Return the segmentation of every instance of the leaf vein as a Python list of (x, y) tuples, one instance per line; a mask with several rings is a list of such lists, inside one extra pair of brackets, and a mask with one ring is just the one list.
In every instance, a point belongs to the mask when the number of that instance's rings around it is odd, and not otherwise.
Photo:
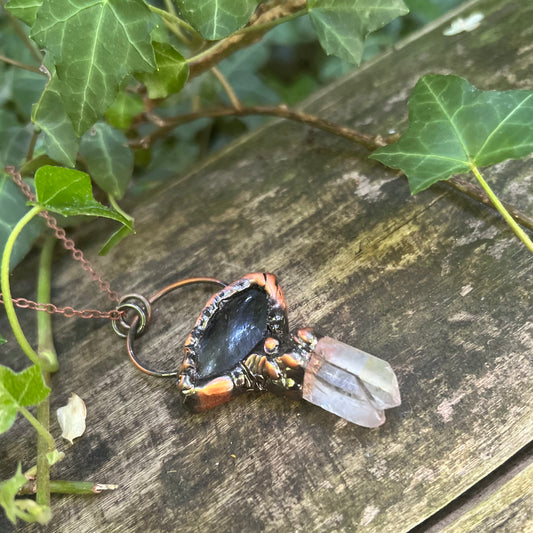
[(529, 99), (533, 97), (533, 94), (528, 94), (522, 101), (519, 105), (518, 105), (511, 111), (508, 114), (489, 135), (481, 147), (478, 151), (473, 160), (476, 161), (490, 140), (503, 125), (512, 115), (526, 103)]
[(90, 55), (91, 60), (88, 72), (86, 78), (86, 83), (85, 87), (83, 91), (83, 96), (80, 108), (81, 110), (80, 117), (84, 117), (85, 113), (84, 111), (89, 104), (87, 96), (90, 85), (90, 81), (89, 81), (92, 77), (92, 72), (95, 65), (96, 47), (98, 41), (99, 41), (102, 24), (102, 21), (104, 14), (105, 7), (103, 5), (100, 10), (100, 15), (97, 22), (95, 34), (93, 39), (92, 48)]
[(83, 181), (82, 177), (73, 180), (69, 183), (68, 184), (58, 188), (52, 196), (51, 196), (46, 199), (45, 203), (49, 203), (58, 195), (64, 191), (76, 185), (78, 182)]
[(448, 119), (463, 149), (466, 158), (469, 162), (468, 150), (464, 141), (455, 123), (444, 106), (439, 98), (440, 95), (437, 95), (430, 86), (425, 78), (422, 78), (422, 80), (431, 94), (432, 94), (442, 111)]

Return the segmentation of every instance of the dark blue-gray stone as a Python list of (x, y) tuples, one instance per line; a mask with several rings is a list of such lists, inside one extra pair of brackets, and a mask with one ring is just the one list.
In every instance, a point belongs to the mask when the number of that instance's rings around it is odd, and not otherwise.
[(265, 337), (267, 329), (268, 307), (267, 295), (264, 291), (256, 288), (251, 288), (236, 294), (224, 302), (212, 317), (204, 333), (199, 339), (198, 361), (197, 370), (199, 377), (204, 378), (224, 374), (245, 358), (261, 340)]

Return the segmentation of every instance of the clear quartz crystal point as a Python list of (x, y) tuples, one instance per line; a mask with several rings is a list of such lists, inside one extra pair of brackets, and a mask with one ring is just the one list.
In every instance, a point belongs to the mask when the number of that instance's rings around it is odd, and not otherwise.
[(400, 405), (401, 401), (397, 379), (390, 365), (385, 361), (346, 344), (329, 337), (321, 337), (317, 343), (312, 353), (305, 371), (303, 382), (303, 398), (308, 401), (358, 425), (371, 428), (379, 426), (385, 422), (384, 409)]

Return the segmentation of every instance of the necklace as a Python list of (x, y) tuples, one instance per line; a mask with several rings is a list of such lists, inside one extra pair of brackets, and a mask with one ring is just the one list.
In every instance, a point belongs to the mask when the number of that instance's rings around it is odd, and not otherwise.
[[(396, 377), (390, 365), (385, 361), (330, 337), (320, 335), (307, 326), (290, 332), (284, 295), (275, 275), (268, 273), (250, 273), (228, 285), (214, 278), (192, 278), (183, 280), (164, 288), (148, 299), (135, 294), (125, 296), (117, 306), (118, 311), (133, 310), (134, 319), (128, 324), (121, 318), (113, 323), (115, 332), (126, 339), (128, 355), (135, 366), (149, 375), (161, 377), (178, 377), (178, 386), (185, 405), (196, 413), (220, 405), (247, 391), (268, 391), (292, 397), (300, 397), (356, 424), (366, 427), (377, 427), (385, 421), (384, 409), (400, 405), (400, 394)], [(181, 287), (198, 283), (219, 284), (222, 288), (211, 297), (202, 310), (184, 344), (184, 358), (178, 370), (164, 371), (151, 369), (139, 360), (134, 350), (134, 340), (145, 332), (150, 322), (152, 305), (167, 294)]]
[[(291, 397), (300, 397), (357, 425), (373, 428), (385, 422), (384, 410), (400, 405), (400, 393), (396, 377), (388, 362), (306, 327), (290, 331), (286, 303), (276, 276), (270, 273), (249, 273), (229, 285), (215, 278), (200, 277), (184, 279), (163, 288), (149, 298), (134, 293), (120, 298), (96, 271), (50, 214), (43, 211), (42, 216), (58, 238), (111, 300), (118, 303), (115, 309), (108, 312), (93, 310), (78, 311), (69, 307), (59, 308), (53, 305), (34, 302), (21, 298), (11, 300), (15, 305), (40, 311), (84, 318), (106, 318), (111, 320), (114, 332), (126, 340), (127, 354), (138, 369), (154, 377), (177, 377), (179, 390), (185, 405), (195, 413), (220, 405), (245, 392), (252, 391), (267, 391)], [(152, 306), (167, 294), (182, 287), (199, 283), (219, 285), (219, 290), (212, 295), (202, 310), (184, 344), (184, 357), (178, 368), (168, 371), (151, 369), (138, 358), (134, 348), (135, 339), (146, 333), (152, 319)], [(35, 198), (14, 169), (8, 169), (15, 182), (31, 201)]]

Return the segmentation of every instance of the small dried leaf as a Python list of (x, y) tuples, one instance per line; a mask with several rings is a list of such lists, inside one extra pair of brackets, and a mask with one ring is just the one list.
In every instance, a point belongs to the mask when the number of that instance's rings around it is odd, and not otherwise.
[(57, 414), (58, 421), (62, 430), (62, 437), (69, 441), (73, 445), (73, 439), (79, 437), (84, 433), (86, 426), (85, 422), (86, 414), (86, 407), (82, 399), (77, 394), (73, 393), (72, 394), (68, 401), (67, 405), (58, 409)]
[(443, 35), (448, 36), (452, 36), (464, 32), (469, 32), (474, 30), (479, 27), (481, 23), (484, 18), (484, 15), (480, 13), (474, 13), (468, 17), (464, 18), (460, 17), (452, 21), (451, 26), (444, 30)]

